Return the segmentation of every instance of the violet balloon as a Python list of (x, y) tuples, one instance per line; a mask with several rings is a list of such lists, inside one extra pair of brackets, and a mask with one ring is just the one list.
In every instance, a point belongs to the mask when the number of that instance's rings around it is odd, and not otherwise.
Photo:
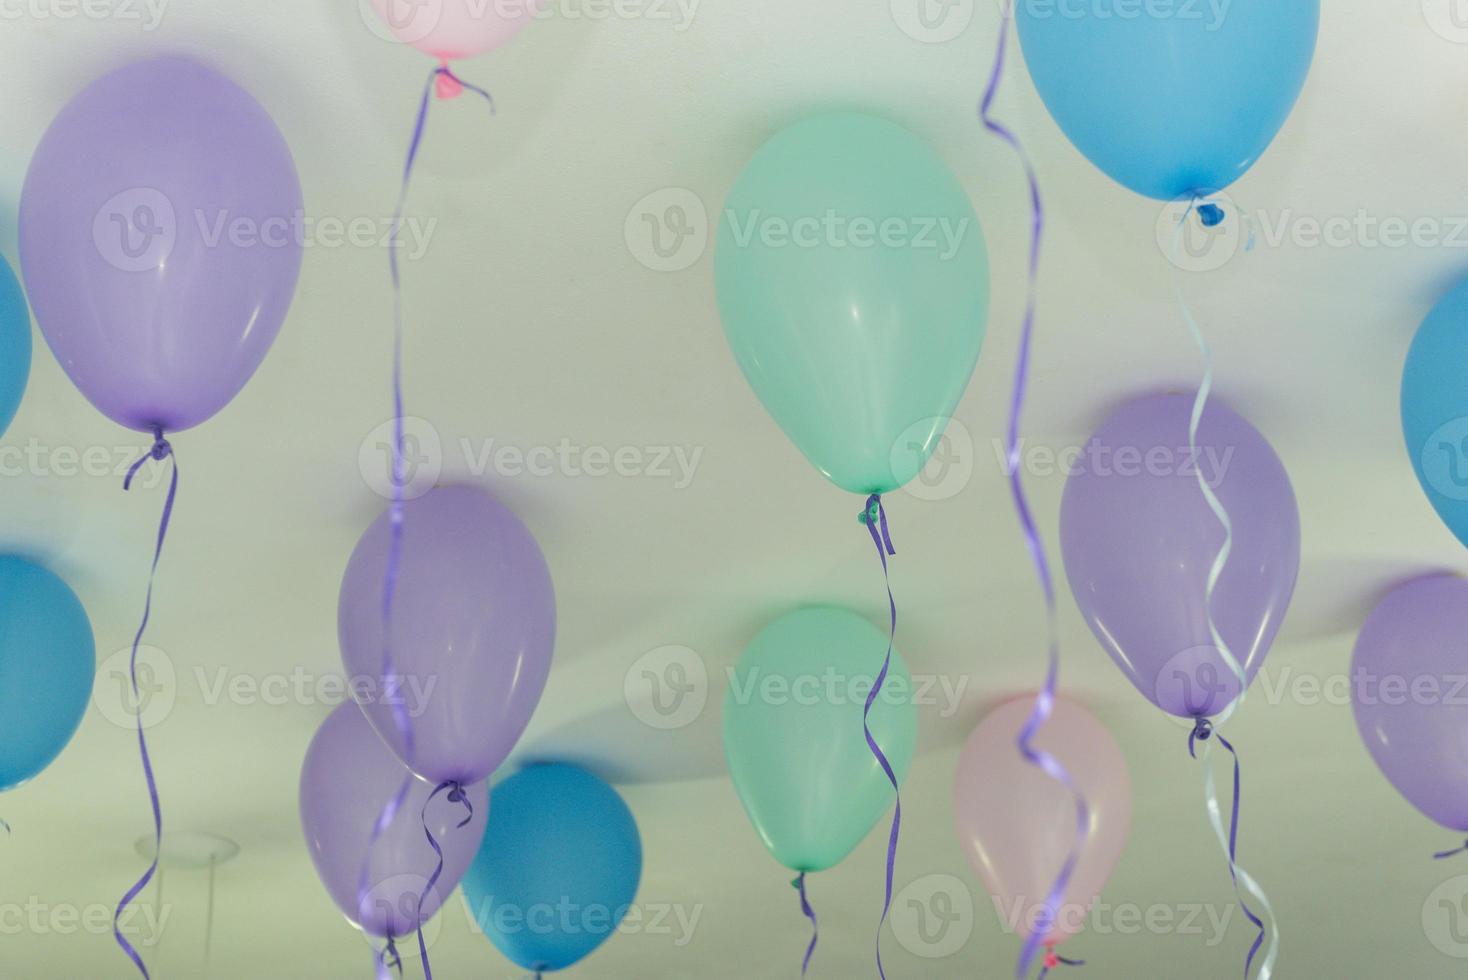
[[(394, 595), (390, 644), (384, 644), (382, 603), (391, 539), (390, 513), (384, 513), (366, 532), (350, 558), (340, 592), (338, 623), (342, 655), (349, 676), (375, 682), (358, 686), (357, 695), (372, 726), (413, 771), (433, 782), (475, 783), (487, 777), (502, 763), (521, 736), (542, 693), (550, 669), (555, 629), (555, 598), (549, 570), (534, 537), (509, 509), (479, 488), (444, 485), (405, 503), (401, 554)], [(408, 745), (399, 727), (392, 699), (375, 695), (389, 689), (383, 655), (389, 653), (402, 708), (406, 708)]]
[[(427, 809), (427, 824), (443, 851), (443, 873), (431, 892), (424, 892), (439, 859), (425, 837), (424, 808), (435, 787), (411, 774), (378, 737), (357, 705), (349, 702), (337, 707), (313, 737), (300, 775), (300, 818), (311, 858), (332, 899), (354, 925), (379, 938), (400, 938), (415, 931), (422, 921), (428, 921), (457, 886), (478, 851), (486, 823), (489, 795), (482, 784), (467, 791), (475, 811), (468, 825), (458, 827), (467, 815), (464, 806), (440, 794)], [(384, 808), (407, 783), (407, 793), (390, 824), (373, 840), (374, 827)]]
[(301, 260), (301, 192), (289, 149), (265, 110), (245, 91), (208, 67), (180, 58), (159, 58), (125, 67), (96, 81), (70, 101), (47, 130), (28, 169), (20, 203), (20, 254), (25, 282), (38, 327), (70, 378), (94, 406), (119, 423), (143, 431), (177, 432), (206, 421), (233, 398), (258, 368), (280, 328), (294, 293)]
[(1468, 753), (1464, 753), (1464, 733), (1468, 731), (1468, 707), (1460, 696), (1468, 667), (1468, 581), (1446, 574), (1418, 578), (1396, 588), (1370, 613), (1357, 639), (1352, 661), (1351, 688), (1354, 715), (1359, 732), (1375, 762), (1396, 790), (1428, 817), (1450, 829), (1468, 833)]
[[(981, 721), (967, 741), (959, 757), (953, 794), (956, 831), (964, 853), (1005, 916), (1012, 916), (1020, 935), (1028, 936), (1042, 916), (1047, 896), (1076, 840), (1076, 809), (1069, 790), (1027, 762), (1015, 749), (1015, 734), (1030, 716), (1032, 698), (1006, 702)], [(1036, 739), (1040, 748), (1054, 755), (1075, 778), (1089, 805), (1090, 823), (1081, 858), (1065, 892), (1052, 930), (1043, 941), (1053, 945), (1079, 932), (1123, 850), (1129, 834), (1132, 808), (1130, 775), (1120, 748), (1106, 729), (1087, 709), (1062, 697)]]
[(1212, 596), (1211, 612), (1218, 631), (1251, 682), (1277, 633), (1293, 592), (1300, 559), (1300, 523), (1295, 497), (1283, 465), (1263, 436), (1239, 415), (1210, 399), (1199, 424), (1196, 460), (1189, 449), (1189, 424), (1194, 402), (1193, 394), (1159, 394), (1130, 401), (1107, 419), (1075, 462), (1061, 504), (1060, 537), (1067, 577), (1083, 615), (1106, 651), (1142, 694), (1171, 715), (1193, 718), (1217, 715), (1240, 695), (1238, 677), (1214, 645), (1209, 626), (1208, 575), (1225, 540), (1225, 529), (1209, 506), (1198, 483), (1199, 469), (1227, 511), (1233, 527), (1232, 551)]

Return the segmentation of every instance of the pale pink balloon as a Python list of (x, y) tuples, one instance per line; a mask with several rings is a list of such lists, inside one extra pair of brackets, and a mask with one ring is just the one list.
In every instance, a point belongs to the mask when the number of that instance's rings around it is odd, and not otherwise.
[(540, 0), (373, 0), (374, 9), (395, 38), (443, 62), (475, 56), (497, 48), (529, 23), (538, 12)]
[[(1000, 920), (1026, 939), (1039, 919), (1045, 901), (1075, 840), (1077, 815), (1069, 791), (1023, 759), (1015, 740), (1033, 707), (1032, 696), (1004, 703), (977, 726), (960, 754), (954, 789), (956, 833), (969, 861), (996, 902)], [(1046, 944), (1058, 943), (1080, 931), (1123, 850), (1130, 828), (1132, 805), (1130, 776), (1121, 750), (1106, 728), (1081, 705), (1060, 697), (1049, 720), (1039, 733), (1035, 744), (1058, 759), (1084, 793), (1090, 809), (1090, 824), (1082, 855)]]

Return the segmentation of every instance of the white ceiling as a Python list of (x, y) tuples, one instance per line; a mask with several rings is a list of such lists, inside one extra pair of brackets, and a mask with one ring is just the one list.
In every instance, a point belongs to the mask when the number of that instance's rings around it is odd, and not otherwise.
[[(599, 17), (591, 0), (566, 0), (563, 11), (462, 72), (495, 92), (498, 117), (469, 100), (435, 106), (411, 212), (437, 224), (427, 254), (406, 266), (408, 410), (437, 427), (449, 474), (468, 475), (459, 440), (529, 447), (679, 447), (702, 453), (694, 478), (482, 475), (539, 536), (556, 578), (561, 616), (556, 668), (525, 743), (533, 752), (584, 761), (619, 782), (643, 830), (647, 863), (640, 901), (700, 916), (690, 942), (656, 929), (615, 938), (569, 977), (794, 976), (807, 934), (785, 871), (764, 853), (723, 773), (718, 718), (722, 671), (761, 624), (800, 602), (844, 602), (879, 621), (884, 597), (856, 501), (823, 482), (765, 416), (728, 354), (713, 305), (710, 255), (675, 273), (644, 266), (637, 206), (648, 194), (683, 187), (713, 213), (749, 153), (777, 127), (819, 107), (865, 107), (899, 120), (930, 141), (962, 177), (986, 226), (996, 282), (989, 340), (960, 412), (972, 474), (944, 484), (945, 500), (892, 497), (901, 646), (911, 667), (969, 685), (957, 712), (924, 714), (920, 753), (907, 787), (899, 883), (953, 874), (976, 903), (971, 938), (950, 958), (921, 959), (887, 934), (889, 976), (1004, 976), (1016, 948), (964, 863), (950, 825), (949, 786), (961, 738), (1000, 699), (1034, 687), (1042, 674), (1040, 605), (996, 460), (1020, 313), (1026, 217), (1021, 172), (974, 118), (998, 23), (994, 4), (959, 0), (973, 22), (942, 44), (915, 41), (883, 2), (704, 2), (691, 20)], [(369, 976), (368, 952), (317, 884), (297, 827), (296, 782), (305, 746), (328, 705), (211, 698), (216, 681), (336, 674), (336, 590), (351, 544), (382, 505), (359, 471), (359, 447), (388, 418), (390, 292), (381, 248), (311, 247), (290, 319), (257, 377), (221, 416), (175, 439), (183, 482), (148, 639), (175, 667), (174, 705), (151, 733), (168, 828), (224, 833), (244, 849), (219, 875), (212, 978)], [(1418, 570), (1468, 567), (1416, 486), (1400, 443), (1396, 390), (1406, 343), (1433, 299), (1468, 268), (1462, 248), (1330, 246), (1261, 240), (1256, 249), (1185, 285), (1217, 352), (1221, 393), (1273, 441), (1291, 472), (1302, 507), (1305, 557), (1295, 604), (1265, 671), (1272, 687), (1344, 673), (1355, 630), (1381, 591)], [(164, 50), (192, 53), (234, 76), (270, 110), (294, 150), (312, 215), (386, 220), (427, 60), (368, 31), (352, 1), (171, 0), (156, 31), (127, 16), (62, 18), (65, 0), (3, 4), (0, 181), (5, 256), (14, 264), (14, 206), (29, 154), (63, 101), (106, 69)], [(1242, 855), (1279, 910), (1284, 976), (1444, 976), (1462, 969), (1436, 945), (1468, 953), (1422, 920), (1436, 888), (1468, 892), (1467, 866), (1428, 858), (1454, 841), (1401, 801), (1372, 767), (1343, 704), (1259, 693), (1232, 725), (1246, 764)], [(1296, 220), (1468, 217), (1468, 48), (1431, 29), (1450, 0), (1337, 0), (1325, 6), (1315, 73), (1279, 141), (1232, 193), (1243, 210)], [(1050, 214), (1028, 439), (1052, 447), (1076, 444), (1121, 398), (1150, 388), (1189, 386), (1199, 371), (1154, 233), (1159, 207), (1108, 183), (1063, 140), (1016, 61), (999, 106), (1037, 156)], [(162, 488), (123, 495), (119, 478), (55, 473), (61, 447), (142, 448), (144, 440), (102, 419), (70, 385), (39, 339), (29, 393), (2, 445), (44, 447), (42, 472), (6, 476), (0, 532), (5, 548), (41, 556), (76, 588), (92, 615), (101, 661), (127, 646), (138, 615)], [(0, 797), (0, 907), (108, 908), (142, 869), (131, 843), (150, 828), (134, 739), (94, 706), (66, 754), (36, 782)], [(1104, 899), (1113, 908), (1225, 909), (1232, 894), (1207, 826), (1183, 731), (1149, 708), (1104, 656), (1064, 596), (1064, 687), (1113, 729), (1133, 767), (1134, 835)], [(1108, 921), (1073, 943), (1090, 979), (1236, 974), (1251, 936), (1236, 914), (1226, 938)], [(880, 832), (839, 868), (812, 881), (823, 932), (813, 977), (872, 976), (870, 946), (880, 900)], [(714, 676), (708, 710), (684, 729), (644, 726), (624, 700), (624, 679), (643, 655), (671, 644), (694, 649)], [(129, 971), (107, 932), (48, 927), (0, 935), (0, 977), (122, 977)], [(160, 976), (198, 976), (201, 879), (175, 871), (164, 886), (177, 915), (159, 953)], [(451, 903), (433, 957), (442, 977), (516, 975)], [(1053, 546), (1061, 476), (1032, 477), (1033, 500)], [(116, 704), (115, 662), (98, 679), (99, 701)]]

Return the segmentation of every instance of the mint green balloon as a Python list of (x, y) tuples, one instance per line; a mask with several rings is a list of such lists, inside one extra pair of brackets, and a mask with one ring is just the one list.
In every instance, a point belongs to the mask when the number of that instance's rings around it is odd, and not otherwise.
[[(736, 790), (763, 843), (782, 864), (797, 872), (822, 871), (842, 861), (894, 804), (893, 788), (865, 740), (862, 717), (866, 698), (880, 670), (889, 636), (853, 612), (832, 607), (808, 607), (780, 618), (755, 636), (734, 670), (724, 703), (723, 732), (726, 760)], [(910, 675), (895, 649), (889, 672), (870, 714), (870, 729), (901, 783), (913, 758), (917, 724)]]
[(780, 131), (756, 152), (728, 196), (720, 221), (716, 249), (717, 301), (730, 347), (752, 388), (786, 434), (821, 472), (843, 489), (861, 494), (884, 493), (908, 483), (927, 463), (974, 370), (985, 333), (989, 295), (989, 265), (982, 230), (966, 192), (940, 156), (910, 132), (891, 122), (865, 113), (843, 112), (816, 116)]

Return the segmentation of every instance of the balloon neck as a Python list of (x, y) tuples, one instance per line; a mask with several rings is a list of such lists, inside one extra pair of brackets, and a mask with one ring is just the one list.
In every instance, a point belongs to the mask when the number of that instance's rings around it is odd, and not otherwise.
[(464, 92), (464, 85), (453, 73), (448, 62), (445, 58), (441, 62), (435, 78), (435, 89), (437, 97), (441, 100), (450, 100), (458, 97)]
[(1207, 742), (1213, 736), (1213, 724), (1207, 717), (1199, 716), (1195, 719), (1195, 725), (1189, 736), (1188, 746), (1190, 755), (1196, 759), (1196, 742)]

